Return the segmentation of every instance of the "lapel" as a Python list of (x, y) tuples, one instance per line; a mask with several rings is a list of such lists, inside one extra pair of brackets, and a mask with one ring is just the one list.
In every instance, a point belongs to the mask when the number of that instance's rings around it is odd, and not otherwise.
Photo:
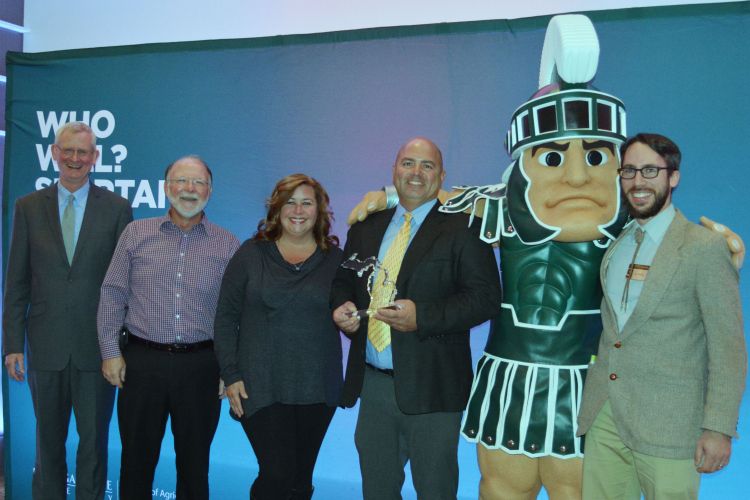
[(65, 249), (62, 233), (60, 219), (58, 199), (58, 188), (56, 182), (46, 190), (44, 194), (44, 209), (54, 242), (52, 242), (58, 249), (58, 253), (60, 257), (64, 262), (66, 266), (69, 266)]
[(629, 229), (632, 224), (637, 224), (633, 219), (626, 226), (620, 234), (620, 236), (609, 247), (605, 252), (600, 269), (600, 282), (603, 293), (604, 303), (607, 308), (609, 313), (614, 317), (614, 310), (607, 291), (606, 284), (606, 278), (610, 261), (616, 247), (622, 240), (625, 235), (629, 233)]
[(651, 316), (659, 305), (663, 296), (670, 286), (673, 277), (681, 262), (680, 251), (689, 223), (678, 210), (674, 219), (670, 225), (656, 253), (640, 296), (633, 312), (624, 326), (621, 334), (623, 338), (640, 329)]
[(85, 205), (82, 223), (75, 249), (72, 264), (75, 264), (79, 257), (78, 247), (86, 248), (86, 240), (92, 237), (98, 222), (100, 213), (99, 204), (101, 192), (99, 188), (92, 183), (90, 183), (86, 206)]
[(377, 258), (382, 240), (386, 230), (391, 221), (396, 209), (392, 208), (378, 213), (379, 216), (371, 217), (372, 221), (370, 227), (363, 228), (362, 235), (362, 250), (368, 255), (359, 255), (358, 258), (362, 260), (370, 256)]
[(401, 289), (401, 285), (407, 280), (423, 257), (431, 248), (435, 239), (441, 234), (441, 227), (445, 221), (446, 214), (442, 214), (438, 210), (442, 203), (438, 201), (430, 211), (415, 235), (408, 248), (404, 257), (397, 279), (397, 289)]

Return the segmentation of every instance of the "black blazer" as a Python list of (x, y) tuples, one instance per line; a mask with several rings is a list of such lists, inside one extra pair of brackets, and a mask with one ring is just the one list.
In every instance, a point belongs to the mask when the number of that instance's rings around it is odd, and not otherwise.
[(101, 370), (101, 363), (96, 326), (96, 319), (101, 285), (121, 232), (132, 219), (132, 211), (127, 200), (107, 190), (91, 184), (72, 264), (68, 263), (62, 236), (59, 213), (57, 184), (17, 199), (15, 206), (13, 229), (7, 266), (3, 316), (3, 356), (13, 353), (24, 353), (24, 343), (28, 342), (27, 364), (37, 370), (62, 370), (70, 360), (80, 370)]
[[(479, 239), (477, 229), (468, 227), (468, 217), (462, 214), (444, 214), (438, 211), (439, 201), (425, 219), (406, 252), (397, 280), (397, 299), (411, 299), (416, 305), (417, 331), (403, 333), (392, 328), (392, 348), (396, 397), (399, 408), (408, 415), (442, 411), (463, 411), (468, 398), (472, 379), (472, 365), (469, 338), (469, 329), (497, 315), (500, 309), (501, 295), (497, 265), (491, 247)], [(344, 251), (344, 260), (356, 252), (360, 259), (377, 255), (384, 233), (396, 209), (392, 209), (374, 214), (350, 228)], [(352, 335), (341, 405), (347, 407), (354, 406), (360, 394), (364, 376), (368, 321), (362, 320), (359, 330)], [(359, 279), (354, 271), (339, 268), (333, 283), (331, 301), (334, 309), (349, 300), (361, 308), (367, 307), (369, 300), (365, 276)]]

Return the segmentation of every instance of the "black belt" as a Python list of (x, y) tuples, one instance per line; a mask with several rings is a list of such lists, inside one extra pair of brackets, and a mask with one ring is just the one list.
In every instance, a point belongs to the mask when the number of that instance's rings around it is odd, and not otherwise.
[(393, 369), (389, 369), (379, 368), (369, 363), (365, 363), (367, 367), (371, 369), (381, 373), (388, 376), (393, 377), (394, 375), (394, 371)]
[(144, 345), (152, 349), (174, 353), (178, 353), (193, 352), (206, 349), (212, 349), (214, 343), (212, 340), (208, 340), (194, 343), (182, 343), (166, 344), (154, 342), (131, 334), (128, 340), (130, 342)]

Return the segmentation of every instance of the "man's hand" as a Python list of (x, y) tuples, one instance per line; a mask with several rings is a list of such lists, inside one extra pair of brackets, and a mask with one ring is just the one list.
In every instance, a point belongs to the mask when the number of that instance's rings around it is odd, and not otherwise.
[(244, 413), (241, 401), (244, 399), (249, 399), (245, 389), (244, 382), (240, 380), (226, 387), (226, 393), (232, 410), (236, 416), (241, 418)]
[(105, 379), (112, 385), (122, 389), (125, 381), (126, 368), (126, 364), (122, 356), (117, 357), (104, 360), (102, 364), (102, 372)]
[(356, 313), (357, 309), (355, 305), (351, 301), (347, 301), (336, 309), (333, 313), (333, 320), (340, 330), (341, 330), (348, 334), (356, 333), (360, 326), (360, 318), (355, 314), (351, 315), (351, 313)]
[(395, 309), (385, 308), (378, 309), (374, 318), (384, 322), (392, 328), (402, 332), (411, 332), (417, 329), (416, 307), (414, 302), (408, 299), (400, 299), (393, 303), (396, 307)]
[(369, 215), (375, 212), (381, 211), (386, 209), (387, 201), (386, 195), (383, 190), (368, 192), (358, 204), (353, 208), (348, 217), (347, 221), (348, 225), (352, 225), (358, 222), (364, 221)]
[(218, 395), (219, 399), (224, 399), (226, 396), (226, 389), (225, 384), (222, 378), (219, 379), (219, 384)]
[(724, 225), (713, 221), (704, 216), (700, 217), (700, 221), (703, 226), (716, 232), (723, 236), (726, 240), (728, 246), (732, 255), (732, 260), (737, 270), (741, 269), (744, 261), (745, 253), (745, 248), (743, 240), (739, 236)]
[(11, 353), (6, 355), (4, 363), (10, 378), (20, 382), (24, 381), (24, 376), (25, 372), (24, 365), (24, 353)]
[(696, 470), (701, 473), (711, 473), (723, 468), (728, 464), (731, 453), (731, 437), (716, 431), (704, 430), (697, 444), (694, 459)]

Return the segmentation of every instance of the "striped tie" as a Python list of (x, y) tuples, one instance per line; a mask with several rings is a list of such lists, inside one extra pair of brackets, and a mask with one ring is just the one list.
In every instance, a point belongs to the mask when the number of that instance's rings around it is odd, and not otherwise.
[[(374, 309), (388, 305), (393, 300), (393, 292), (403, 258), (409, 243), (411, 227), (412, 214), (408, 212), (404, 214), (404, 220), (394, 240), (388, 249), (372, 290), (372, 299), (369, 309)], [(368, 326), (368, 338), (378, 352), (382, 352), (391, 342), (390, 326), (370, 316)], [(388, 282), (383, 284), (384, 278), (383, 269), (388, 271)]]

